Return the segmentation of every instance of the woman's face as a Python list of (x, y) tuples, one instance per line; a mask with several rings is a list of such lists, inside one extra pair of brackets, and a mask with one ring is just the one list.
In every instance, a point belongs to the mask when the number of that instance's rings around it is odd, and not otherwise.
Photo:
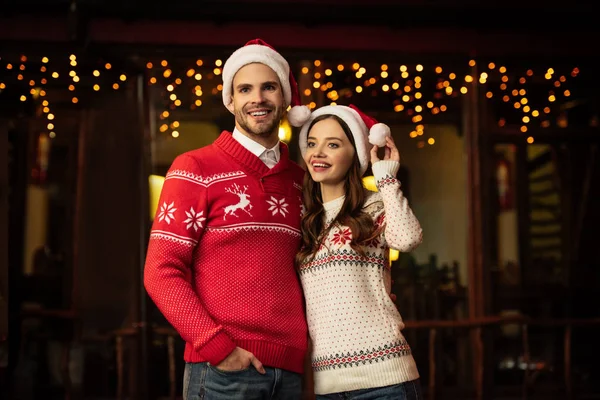
[(334, 118), (327, 118), (316, 123), (308, 133), (307, 142), (307, 148), (304, 157), (309, 173), (314, 181), (329, 186), (336, 186), (344, 183), (346, 175), (354, 160), (355, 149), (340, 124)]

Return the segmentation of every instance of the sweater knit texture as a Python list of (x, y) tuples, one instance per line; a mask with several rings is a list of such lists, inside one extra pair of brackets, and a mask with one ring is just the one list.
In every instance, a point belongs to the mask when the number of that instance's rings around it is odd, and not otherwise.
[[(401, 191), (399, 182), (395, 177), (400, 163), (393, 161), (379, 161), (372, 166), (378, 192), (368, 192), (363, 211), (371, 215), (377, 227), (385, 225), (380, 236), (373, 240), (364, 247), (366, 258), (354, 251), (350, 246), (351, 232), (347, 226), (334, 225), (313, 259), (300, 266), (300, 275), (306, 300), (308, 325), (313, 345), (312, 362), (316, 394), (327, 394), (387, 386), (417, 379), (419, 375), (410, 348), (401, 331), (404, 327), (403, 321), (389, 294), (391, 290), (391, 279), (389, 257), (389, 247), (408, 253), (422, 241), (422, 229)], [(342, 207), (344, 196), (323, 204), (325, 211), (325, 227), (330, 226)]]
[(290, 160), (287, 146), (281, 143), (281, 160), (271, 169), (234, 139), (229, 132), (223, 132), (213, 144), (181, 155), (176, 158), (167, 174), (150, 236), (146, 260), (144, 282), (148, 293), (166, 318), (186, 342), (184, 357), (186, 362), (207, 362), (216, 366), (238, 346), (252, 353), (266, 366), (302, 373), (307, 344), (307, 331), (303, 296), (293, 259), (300, 245), (301, 187), (304, 171)]

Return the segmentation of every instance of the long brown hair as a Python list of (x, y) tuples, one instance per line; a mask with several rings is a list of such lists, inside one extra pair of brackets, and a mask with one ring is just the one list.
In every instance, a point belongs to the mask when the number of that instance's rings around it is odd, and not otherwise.
[[(320, 184), (313, 181), (308, 170), (304, 178), (303, 197), (305, 212), (301, 220), (302, 238), (301, 248), (296, 257), (297, 266), (312, 260), (333, 226), (338, 225), (348, 226), (352, 233), (352, 239), (349, 245), (364, 258), (365, 253), (363, 248), (364, 244), (372, 240), (380, 234), (381, 229), (375, 229), (375, 225), (371, 216), (362, 210), (366, 197), (360, 172), (360, 164), (357, 153), (355, 150), (352, 164), (345, 176), (345, 199), (340, 211), (329, 227), (325, 227), (323, 202)], [(317, 122), (327, 119), (333, 119), (337, 121), (356, 150), (356, 145), (351, 131), (345, 121), (335, 115), (327, 114), (316, 117), (309, 127), (309, 132)]]

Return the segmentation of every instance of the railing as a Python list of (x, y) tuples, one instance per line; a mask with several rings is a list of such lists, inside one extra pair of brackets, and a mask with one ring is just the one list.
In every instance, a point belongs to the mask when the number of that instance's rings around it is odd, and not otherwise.
[[(476, 399), (483, 400), (483, 385), (484, 369), (482, 331), (483, 327), (517, 324), (521, 326), (521, 337), (524, 355), (524, 362), (528, 365), (530, 360), (528, 326), (564, 327), (563, 341), (564, 345), (564, 380), (567, 400), (573, 399), (573, 391), (571, 367), (571, 340), (573, 327), (591, 326), (600, 325), (600, 318), (578, 319), (533, 319), (521, 316), (508, 317), (491, 316), (478, 318), (458, 320), (433, 320), (407, 321), (404, 329), (429, 329), (429, 352), (428, 356), (429, 370), (428, 400), (434, 400), (436, 395), (436, 365), (435, 342), (438, 329), (451, 328), (464, 328), (469, 329), (476, 360), (473, 372), (473, 380), (475, 384)], [(530, 385), (530, 369), (525, 367), (523, 382), (523, 399), (527, 398), (527, 390)]]
[[(427, 329), (429, 333), (428, 359), (429, 371), (427, 394), (428, 400), (434, 400), (437, 394), (436, 379), (437, 370), (435, 341), (438, 331), (442, 329), (451, 329), (462, 328), (470, 330), (470, 339), (474, 349), (475, 365), (473, 369), (473, 378), (477, 400), (482, 400), (484, 391), (483, 383), (484, 371), (484, 347), (482, 339), (482, 330), (487, 327), (511, 324), (517, 324), (521, 326), (521, 336), (524, 358), (524, 362), (528, 365), (530, 360), (529, 341), (529, 326), (558, 327), (564, 327), (563, 341), (564, 345), (564, 381), (566, 393), (566, 399), (573, 400), (571, 353), (572, 328), (579, 327), (600, 326), (600, 318), (578, 319), (535, 319), (519, 316), (510, 317), (490, 316), (479, 318), (456, 320), (431, 320), (405, 321), (405, 330), (420, 329)], [(169, 398), (175, 400), (177, 396), (176, 392), (177, 384), (176, 359), (181, 356), (175, 353), (175, 341), (179, 336), (172, 327), (155, 327), (153, 333), (166, 337), (167, 341), (169, 373)], [(136, 337), (139, 331), (135, 328), (126, 328), (113, 332), (116, 341), (117, 379), (117, 399), (124, 399), (124, 374), (124, 351), (123, 340), (127, 337)], [(523, 399), (527, 399), (527, 391), (531, 384), (529, 368), (525, 368), (523, 374)]]

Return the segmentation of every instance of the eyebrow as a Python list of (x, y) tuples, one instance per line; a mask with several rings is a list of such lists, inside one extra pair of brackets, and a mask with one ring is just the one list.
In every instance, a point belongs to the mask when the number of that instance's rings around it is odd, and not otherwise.
[[(341, 142), (343, 140), (337, 137), (325, 137), (324, 140), (337, 140)], [(307, 140), (308, 139), (311, 139), (316, 140), (316, 138), (312, 136), (308, 136)]]
[[(236, 90), (241, 90), (239, 89), (252, 87), (255, 85), (248, 83), (241, 83), (236, 86)], [(279, 87), (279, 83), (275, 81), (268, 81), (266, 82), (262, 82), (260, 85), (261, 87), (267, 85), (273, 85)]]

